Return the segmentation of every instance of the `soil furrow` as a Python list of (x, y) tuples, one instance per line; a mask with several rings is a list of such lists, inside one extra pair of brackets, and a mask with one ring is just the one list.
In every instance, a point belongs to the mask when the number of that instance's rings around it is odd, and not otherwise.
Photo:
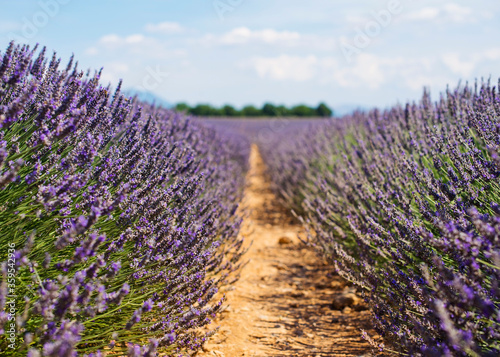
[(333, 302), (353, 293), (352, 288), (328, 266), (309, 248), (303, 246), (298, 237), (305, 237), (305, 230), (298, 224), (294, 223), (290, 216), (279, 204), (269, 187), (269, 183), (265, 176), (265, 167), (255, 144), (251, 152), (244, 206), (251, 211), (243, 223), (241, 233), (246, 240), (253, 243), (244, 258), (250, 262), (241, 270), (241, 277), (226, 293), (227, 299), (226, 308), (215, 322), (221, 328), (205, 345), (199, 356), (373, 356), (373, 349), (361, 337), (361, 329), (367, 330), (372, 336), (376, 334), (370, 330), (370, 313), (358, 302), (333, 307)]

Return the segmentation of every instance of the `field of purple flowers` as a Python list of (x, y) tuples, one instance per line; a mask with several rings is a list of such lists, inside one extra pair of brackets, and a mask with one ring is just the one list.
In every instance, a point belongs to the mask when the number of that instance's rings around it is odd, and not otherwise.
[(401, 355), (424, 356), (499, 356), (500, 344), (500, 93), (488, 82), (445, 91), (435, 103), (426, 92), (420, 102), (313, 123), (281, 119), (271, 122), (214, 122), (191, 119), (172, 111), (137, 101), (99, 84), (100, 72), (81, 71), (72, 60), (63, 68), (55, 55), (47, 57), (45, 50), (12, 44), (0, 56), (0, 351), (3, 356), (98, 356), (102, 354), (136, 356), (177, 355), (198, 350), (210, 333), (206, 328), (223, 303), (214, 297), (220, 287), (231, 282), (243, 250), (238, 234), (241, 221), (237, 209), (242, 198), (251, 140), (258, 142), (276, 193), (301, 219), (310, 232), (308, 239), (342, 276), (356, 285), (374, 314), (374, 324), (387, 343), (384, 347), (364, 335), (376, 348)]
[(339, 273), (358, 287), (374, 313), (376, 327), (390, 345), (384, 349), (407, 355), (442, 356), (499, 356), (500, 350), (500, 97), (497, 89), (488, 82), (446, 91), (435, 104), (426, 92), (419, 103), (410, 103), (382, 111), (358, 112), (306, 131), (297, 131), (294, 136), (287, 132), (272, 143), (262, 143), (261, 149), (276, 191), (287, 205), (295, 210), (310, 229), (310, 241), (333, 265)]
[(100, 73), (83, 72), (72, 62), (62, 69), (56, 56), (46, 57), (45, 51), (12, 44), (0, 55), (0, 257), (2, 278), (0, 288), (0, 349), (2, 355), (47, 356), (99, 355), (104, 351), (113, 355), (152, 356), (159, 352), (169, 355), (198, 348), (208, 335), (199, 328), (210, 322), (222, 303), (213, 298), (219, 287), (228, 282), (242, 252), (241, 243), (237, 236), (241, 219), (235, 214), (242, 194), (249, 147), (242, 138), (221, 137), (214, 131), (171, 111), (137, 102), (98, 84)]

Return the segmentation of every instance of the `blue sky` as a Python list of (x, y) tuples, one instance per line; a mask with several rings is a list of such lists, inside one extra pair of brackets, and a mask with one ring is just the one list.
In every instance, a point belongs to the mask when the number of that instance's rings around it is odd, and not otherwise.
[(39, 43), (55, 51), (65, 60), (74, 53), (82, 68), (104, 68), (103, 82), (115, 84), (122, 77), (125, 87), (151, 91), (170, 102), (207, 103), (218, 105), (228, 103), (238, 106), (249, 104), (260, 105), (267, 101), (289, 105), (300, 103), (313, 105), (323, 100), (334, 108), (349, 105), (374, 106), (381, 107), (420, 98), (423, 86), (429, 86), (434, 97), (448, 85), (455, 86), (459, 81), (491, 76), (496, 81), (500, 74), (500, 2), (488, 0), (459, 1), (393, 0), (334, 1), (330, 0), (191, 0), (187, 1), (159, 0), (66, 0), (14, 1), (0, 0), (0, 49), (5, 49), (11, 39), (32, 44)]

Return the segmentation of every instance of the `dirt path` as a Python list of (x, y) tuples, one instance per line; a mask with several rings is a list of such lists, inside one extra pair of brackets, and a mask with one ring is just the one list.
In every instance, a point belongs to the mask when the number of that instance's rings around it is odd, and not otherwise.
[(205, 346), (199, 356), (372, 356), (370, 347), (360, 336), (360, 328), (369, 330), (369, 311), (360, 311), (360, 305), (337, 310), (332, 309), (332, 302), (349, 292), (344, 280), (333, 274), (331, 268), (323, 264), (311, 250), (302, 246), (297, 236), (305, 236), (302, 226), (292, 223), (289, 216), (278, 204), (263, 174), (264, 166), (257, 149), (253, 145), (250, 160), (250, 169), (244, 203), (251, 211), (250, 217), (243, 222), (242, 235), (253, 243), (245, 258), (251, 260), (242, 270), (240, 280), (226, 291), (227, 307), (215, 322), (220, 329)]

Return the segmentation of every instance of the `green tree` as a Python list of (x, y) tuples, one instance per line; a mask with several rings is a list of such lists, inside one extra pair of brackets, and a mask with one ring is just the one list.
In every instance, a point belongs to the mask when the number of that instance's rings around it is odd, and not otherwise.
[(277, 106), (271, 103), (265, 103), (260, 110), (252, 105), (248, 105), (239, 110), (228, 104), (225, 105), (219, 108), (213, 107), (208, 104), (199, 104), (191, 108), (188, 104), (182, 102), (175, 105), (175, 110), (182, 112), (187, 112), (193, 115), (200, 116), (220, 116), (235, 117), (240, 116), (251, 117), (266, 116), (270, 117), (283, 116), (314, 117), (318, 116), (323, 117), (331, 117), (334, 113), (326, 104), (322, 102), (315, 108), (302, 104), (289, 108), (283, 105), (279, 105)]
[(206, 104), (199, 104), (194, 107), (191, 108), (189, 112), (194, 115), (199, 116), (209, 116), (213, 115), (214, 109), (210, 105)]
[(316, 109), (316, 112), (318, 116), (325, 117), (330, 117), (333, 115), (333, 111), (324, 103), (320, 103)]
[(249, 105), (244, 107), (243, 108), (241, 111), (243, 115), (243, 116), (252, 117), (262, 116), (262, 111), (254, 106), (253, 105)]
[(315, 110), (305, 105), (299, 105), (292, 107), (291, 111), (292, 113), (292, 115), (300, 117), (313, 117), (317, 115)]
[(276, 116), (287, 116), (292, 115), (290, 110), (286, 107), (282, 105), (278, 105), (280, 106), (276, 106), (275, 110)]
[(211, 107), (210, 114), (210, 116), (225, 116), (223, 108), (219, 108)]
[(270, 103), (265, 103), (262, 108), (261, 111), (264, 116), (268, 116), (273, 117), (278, 115), (277, 109), (276, 106)]
[(175, 109), (176, 111), (183, 112), (189, 112), (190, 108), (191, 107), (187, 104), (183, 102), (176, 104)]
[(224, 105), (221, 110), (222, 110), (223, 115), (226, 116), (232, 117), (239, 116), (241, 115), (240, 111), (239, 111), (232, 106), (230, 105)]

